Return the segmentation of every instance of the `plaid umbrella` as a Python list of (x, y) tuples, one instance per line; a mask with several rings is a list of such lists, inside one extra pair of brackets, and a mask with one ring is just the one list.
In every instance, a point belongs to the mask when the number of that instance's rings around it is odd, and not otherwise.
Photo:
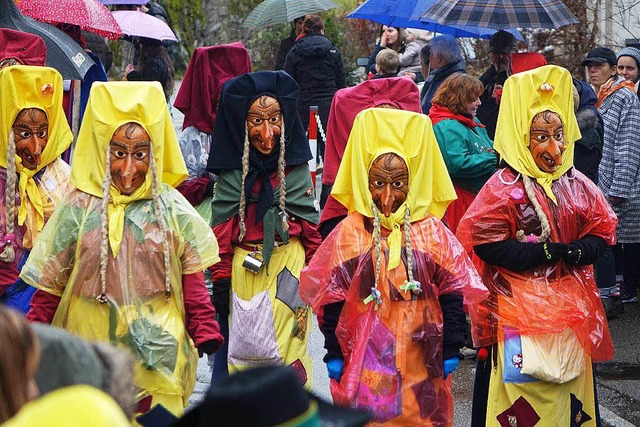
[(485, 27), (498, 29), (515, 28), (559, 28), (566, 25), (579, 23), (579, 21), (561, 0), (439, 0), (423, 14), (420, 20), (440, 23), (444, 25), (459, 25)]
[(265, 0), (256, 7), (247, 17), (241, 26), (253, 29), (266, 26), (293, 21), (296, 18), (308, 14), (322, 12), (337, 7), (337, 4), (330, 0)]

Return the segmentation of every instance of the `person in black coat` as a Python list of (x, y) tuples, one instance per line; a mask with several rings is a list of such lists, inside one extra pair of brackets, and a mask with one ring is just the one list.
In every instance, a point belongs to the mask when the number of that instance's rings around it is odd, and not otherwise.
[[(305, 132), (309, 125), (309, 106), (317, 106), (323, 129), (327, 129), (328, 117), (332, 99), (337, 90), (346, 87), (346, 81), (344, 67), (341, 54), (337, 47), (324, 34), (324, 23), (321, 17), (317, 15), (306, 15), (303, 25), (303, 32), (285, 59), (284, 70), (293, 77), (300, 87), (298, 109)], [(320, 136), (318, 140), (318, 155), (324, 156), (324, 142)]]
[(298, 36), (302, 33), (303, 29), (302, 25), (304, 20), (305, 16), (302, 16), (294, 19), (290, 34), (287, 38), (281, 39), (280, 45), (276, 54), (275, 71), (283, 69), (285, 60), (287, 55), (291, 49), (294, 45)]

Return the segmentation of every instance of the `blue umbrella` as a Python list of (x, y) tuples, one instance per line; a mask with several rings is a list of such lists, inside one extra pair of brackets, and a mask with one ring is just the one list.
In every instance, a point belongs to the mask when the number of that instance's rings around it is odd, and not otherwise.
[[(425, 20), (420, 20), (421, 15), (428, 9), (436, 3), (436, 0), (367, 0), (346, 17), (350, 18), (367, 19), (380, 24), (401, 28), (414, 28), (426, 30), (437, 33), (453, 35), (455, 37), (490, 38), (496, 31), (495, 29), (471, 26), (443, 25), (433, 22), (429, 22)], [(522, 37), (517, 30), (510, 30), (518, 39), (522, 40)]]

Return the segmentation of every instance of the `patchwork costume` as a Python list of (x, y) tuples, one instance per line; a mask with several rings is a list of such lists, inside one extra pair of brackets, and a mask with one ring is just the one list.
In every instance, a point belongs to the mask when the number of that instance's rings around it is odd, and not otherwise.
[[(60, 74), (55, 69), (36, 66), (13, 65), (0, 70), (0, 91), (3, 101), (0, 106), (0, 199), (0, 217), (2, 238), (0, 250), (3, 254), (0, 263), (0, 293), (5, 304), (27, 313), (34, 290), (18, 279), (20, 270), (34, 242), (55, 208), (70, 190), (69, 181), (71, 169), (60, 157), (72, 142), (73, 137), (65, 118), (62, 108), (63, 83)], [(48, 139), (41, 153), (39, 164), (32, 170), (23, 164), (20, 154), (16, 152), (17, 137), (12, 127), (22, 110), (34, 108), (43, 111), (48, 122), (47, 135)], [(13, 160), (7, 156), (9, 149), (15, 154)], [(11, 246), (12, 256), (5, 256)]]
[[(138, 388), (138, 412), (144, 412), (159, 402), (176, 415), (180, 415), (194, 387), (198, 354), (195, 347), (207, 353), (215, 351), (222, 341), (204, 282), (203, 271), (219, 260), (216, 240), (208, 225), (188, 202), (173, 188), (187, 176), (160, 83), (111, 82), (94, 84), (75, 150), (71, 183), (76, 187), (56, 210), (38, 239), (21, 275), (24, 281), (38, 288), (28, 315), (30, 320), (52, 323), (86, 339), (104, 341), (130, 351), (136, 360), (134, 383)], [(140, 186), (128, 195), (122, 194), (109, 167), (111, 144), (115, 131), (127, 123), (137, 123), (150, 137), (150, 166)]]
[[(207, 170), (218, 175), (212, 207), (214, 233), (219, 237), (221, 262), (212, 267), (214, 303), (221, 315), (230, 313), (228, 358), (229, 372), (257, 365), (272, 364), (293, 365), (304, 382), (311, 382), (311, 360), (307, 351), (308, 338), (311, 326), (310, 309), (298, 296), (298, 278), (301, 270), (320, 244), (320, 237), (316, 229), (318, 214), (314, 207), (313, 187), (307, 163), (311, 156), (307, 140), (297, 114), (298, 85), (284, 71), (249, 73), (227, 81), (223, 87)], [(278, 141), (268, 154), (260, 153), (249, 136), (252, 106), (264, 99), (276, 100), (270, 107), (279, 112), (255, 127), (278, 123)], [(269, 141), (277, 137), (269, 134)]]
[[(580, 135), (573, 108), (571, 74), (558, 66), (546, 66), (511, 76), (505, 84), (499, 117), (495, 148), (509, 167), (498, 170), (480, 191), (461, 221), (456, 235), (469, 252), (474, 251), (473, 260), (492, 295), (486, 302), (470, 309), (475, 344), (489, 347), (490, 357), (478, 363), (474, 400), (474, 425), (485, 425), (595, 426), (597, 411), (595, 406), (592, 361), (610, 360), (613, 355), (613, 346), (600, 296), (595, 283), (592, 265), (607, 245), (615, 242), (616, 217), (602, 194), (590, 180), (573, 167), (574, 144)], [(553, 171), (545, 171), (533, 155), (539, 116), (544, 121), (558, 117), (563, 130), (555, 130), (555, 136), (543, 138), (545, 142), (553, 138), (563, 139), (561, 154)], [(486, 416), (481, 415), (483, 405), (487, 405)]]
[[(459, 350), (466, 342), (465, 316), (461, 305), (484, 298), (487, 292), (470, 260), (454, 236), (439, 219), (456, 195), (434, 136), (430, 120), (423, 114), (396, 110), (373, 108), (362, 112), (356, 117), (331, 195), (348, 209), (349, 215), (331, 232), (301, 276), (301, 298), (312, 305), (325, 336), (326, 362), (336, 359), (345, 361), (341, 378), (331, 381), (331, 393), (335, 404), (371, 410), (375, 418), (373, 425), (424, 426), (453, 426), (453, 400), (450, 380), (446, 380), (442, 362), (449, 359), (460, 360)], [(402, 160), (408, 169), (408, 192), (403, 203), (387, 217), (377, 210), (370, 188), (372, 164), (389, 152)]]

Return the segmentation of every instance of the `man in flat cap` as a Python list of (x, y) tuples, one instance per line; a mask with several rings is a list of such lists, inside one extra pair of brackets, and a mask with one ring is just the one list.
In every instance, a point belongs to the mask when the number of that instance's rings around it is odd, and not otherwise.
[(493, 35), (489, 42), (489, 49), (492, 65), (480, 78), (484, 86), (484, 92), (480, 95), (481, 105), (477, 111), (477, 117), (486, 127), (487, 132), (491, 140), (494, 139), (501, 95), (504, 82), (512, 73), (512, 54), (515, 48), (516, 42), (514, 35), (506, 31), (500, 30)]

